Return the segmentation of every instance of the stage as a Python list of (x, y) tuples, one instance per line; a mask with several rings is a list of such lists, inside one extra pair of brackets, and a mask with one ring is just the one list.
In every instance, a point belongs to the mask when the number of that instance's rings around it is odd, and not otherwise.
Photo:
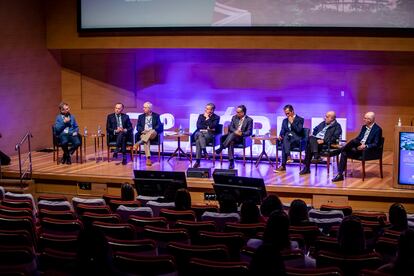
[[(397, 189), (392, 187), (393, 155), (392, 151), (385, 151), (384, 156), (384, 179), (380, 178), (378, 162), (368, 162), (366, 168), (366, 179), (362, 182), (361, 173), (361, 164), (357, 162), (348, 162), (348, 177), (342, 182), (335, 183), (331, 182), (337, 170), (335, 161), (328, 176), (325, 164), (319, 164), (316, 171), (315, 165), (311, 165), (311, 174), (299, 176), (299, 163), (288, 164), (286, 173), (273, 173), (274, 168), (266, 161), (262, 160), (257, 167), (249, 159), (244, 167), (242, 160), (237, 160), (235, 167), (238, 171), (239, 176), (263, 178), (268, 193), (275, 193), (282, 198), (283, 203), (288, 203), (295, 198), (301, 198), (315, 207), (326, 204), (351, 205), (355, 210), (388, 211), (389, 206), (394, 202), (400, 202), (404, 204), (408, 212), (414, 212), (414, 191)], [(128, 159), (128, 165), (121, 165), (121, 158), (108, 162), (106, 150), (97, 159), (92, 147), (88, 147), (86, 156), (82, 164), (76, 162), (73, 156), (71, 165), (57, 164), (53, 160), (53, 152), (33, 152), (32, 157), (34, 186), (29, 190), (36, 196), (42, 194), (63, 194), (70, 198), (74, 196), (100, 196), (106, 193), (115, 194), (120, 194), (120, 185), (125, 182), (133, 183), (133, 169), (150, 170), (185, 171), (191, 166), (189, 161), (185, 158), (173, 158), (168, 162), (168, 155), (159, 160), (155, 152), (152, 158), (153, 164), (150, 168), (146, 166), (144, 157), (140, 158), (136, 154), (132, 162)], [(204, 200), (204, 192), (214, 192), (212, 187), (213, 179), (187, 178), (188, 187), (192, 195), (193, 203), (198, 204), (212, 203)], [(16, 156), (12, 156), (12, 163), (8, 166), (2, 166), (3, 178), (17, 178), (19, 174), (18, 160)], [(212, 160), (202, 160), (201, 167), (212, 168), (228, 168), (228, 162), (224, 161), (222, 167), (218, 158), (213, 166)], [(353, 169), (353, 176), (349, 175)]]

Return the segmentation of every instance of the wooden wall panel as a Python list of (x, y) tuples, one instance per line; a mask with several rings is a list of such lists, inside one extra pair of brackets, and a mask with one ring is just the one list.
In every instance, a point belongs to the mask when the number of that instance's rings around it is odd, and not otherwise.
[(22, 1), (0, 1), (0, 113), (0, 132), (3, 136), (0, 140), (0, 150), (8, 154), (15, 154), (15, 146), (23, 137), (27, 131), (31, 131), (33, 135), (32, 144), (32, 149), (36, 150), (51, 146), (51, 127), (57, 113), (57, 107), (61, 98), (61, 92), (59, 54), (46, 49), (46, 27), (43, 6), (41, 1), (20, 0)]

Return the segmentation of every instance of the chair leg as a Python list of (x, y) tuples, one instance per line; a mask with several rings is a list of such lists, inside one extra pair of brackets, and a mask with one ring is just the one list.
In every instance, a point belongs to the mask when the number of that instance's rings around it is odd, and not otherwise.
[(193, 157), (192, 159), (193, 153), (193, 147), (194, 146), (190, 145), (190, 163), (192, 166), (192, 161)]
[(299, 160), (300, 168), (301, 170), (302, 160), (302, 151), (300, 151), (299, 154)]
[(59, 155), (59, 147), (57, 147), (56, 150), (56, 160), (58, 166), (60, 164)]
[(250, 155), (251, 163), (253, 163), (253, 155), (252, 151), (253, 145), (250, 145)]
[(223, 159), (222, 154), (221, 152), (220, 154), (220, 166), (222, 166)]
[(158, 159), (160, 162), (161, 158), (161, 146), (159, 142), (158, 144)]
[(56, 161), (56, 148), (54, 144), (53, 147), (53, 161)]
[(380, 166), (380, 175), (382, 179), (383, 177), (383, 167), (382, 156), (379, 160)]
[(130, 149), (130, 159), (132, 163), (133, 161), (133, 157), (134, 155), (133, 150), (133, 146), (131, 146)]
[(245, 147), (243, 147), (243, 166), (245, 166), (246, 162), (246, 156), (245, 152), (245, 150), (246, 152)]
[(141, 145), (139, 145), (138, 148), (138, 154), (140, 160), (141, 158)]
[[(111, 147), (107, 146), (107, 161), (109, 164), (110, 160), (110, 148)], [(96, 157), (96, 147), (95, 149), (95, 159)]]
[(365, 160), (363, 160), (362, 163), (362, 181), (364, 181), (365, 177)]
[(328, 176), (330, 172), (330, 161), (331, 157), (329, 155), (327, 158), (327, 172)]
[(215, 165), (215, 161), (216, 157), (215, 152), (215, 147), (213, 144), (212, 150), (213, 164), (214, 167)]
[(161, 150), (163, 151), (161, 151), (162, 159), (164, 159), (164, 145), (162, 142), (161, 146)]

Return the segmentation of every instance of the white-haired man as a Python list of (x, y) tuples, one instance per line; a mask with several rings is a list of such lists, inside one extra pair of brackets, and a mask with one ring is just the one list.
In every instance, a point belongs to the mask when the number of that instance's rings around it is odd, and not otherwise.
[(162, 133), (162, 125), (159, 114), (152, 111), (153, 104), (149, 102), (145, 102), (143, 105), (143, 109), (144, 113), (139, 115), (137, 125), (137, 132), (135, 138), (136, 141), (138, 141), (135, 146), (135, 149), (139, 145), (144, 145), (144, 149), (146, 157), (147, 157), (146, 162), (147, 167), (152, 165), (150, 157), (151, 157), (150, 152), (150, 141), (156, 138), (158, 134)]
[(364, 116), (364, 123), (358, 136), (349, 142), (342, 148), (340, 161), (338, 169), (338, 173), (335, 178), (332, 179), (333, 182), (342, 181), (344, 178), (343, 174), (345, 170), (347, 163), (348, 157), (357, 158), (361, 156), (363, 151), (367, 149), (373, 149), (379, 147), (382, 136), (382, 128), (375, 123), (375, 112), (367, 112)]

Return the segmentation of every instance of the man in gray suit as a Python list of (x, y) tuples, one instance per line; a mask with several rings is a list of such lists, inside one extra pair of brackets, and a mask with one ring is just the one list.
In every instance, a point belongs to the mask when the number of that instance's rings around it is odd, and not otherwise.
[(253, 119), (246, 115), (246, 107), (243, 105), (239, 105), (236, 110), (236, 114), (232, 118), (231, 123), (229, 126), (229, 133), (222, 138), (224, 142), (220, 145), (219, 149), (216, 150), (216, 154), (220, 154), (224, 148), (228, 148), (228, 156), (230, 164), (229, 165), (229, 169), (234, 169), (234, 143), (240, 143), (243, 141), (243, 137), (250, 136), (252, 135), (253, 123)]

